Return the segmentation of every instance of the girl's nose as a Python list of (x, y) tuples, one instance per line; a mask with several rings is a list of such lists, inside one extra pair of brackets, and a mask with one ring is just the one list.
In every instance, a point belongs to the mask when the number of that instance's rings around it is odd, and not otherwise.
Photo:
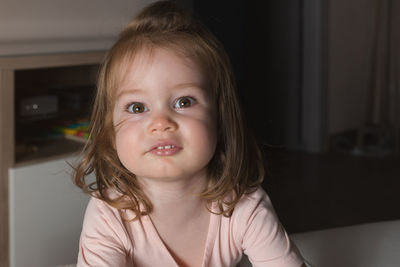
[(168, 116), (163, 114), (159, 114), (161, 115), (158, 115), (154, 118), (149, 126), (149, 132), (152, 133), (162, 132), (171, 131), (175, 131), (178, 127), (177, 123), (174, 121)]

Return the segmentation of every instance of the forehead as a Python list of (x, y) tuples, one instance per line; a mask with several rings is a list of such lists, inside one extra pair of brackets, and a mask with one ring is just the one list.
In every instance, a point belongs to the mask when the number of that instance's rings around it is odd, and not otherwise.
[(208, 87), (207, 77), (205, 77), (203, 69), (198, 60), (182, 49), (175, 49), (172, 47), (147, 46), (140, 49), (129, 51), (120, 57), (119, 63), (115, 65), (114, 76), (116, 83), (114, 94), (121, 90), (126, 86), (137, 86), (137, 84), (152, 78), (151, 75), (156, 75), (157, 78), (164, 77), (164, 80), (168, 82), (197, 82), (203, 88)]

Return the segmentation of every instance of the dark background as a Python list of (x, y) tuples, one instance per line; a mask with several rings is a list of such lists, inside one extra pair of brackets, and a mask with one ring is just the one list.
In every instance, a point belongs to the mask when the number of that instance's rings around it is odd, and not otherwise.
[(246, 116), (248, 124), (260, 139), (269, 144), (280, 145), (285, 142), (285, 123), (284, 119), (291, 108), (287, 106), (289, 102), (287, 98), (299, 91), (300, 39), (301, 26), (299, 1), (207, 1), (194, 1), (193, 11), (223, 44), (231, 60), (239, 90), (239, 94)]
[[(385, 157), (356, 157), (343, 153), (335, 153), (326, 149), (311, 153), (301, 145), (305, 116), (302, 112), (303, 79), (309, 70), (304, 68), (304, 39), (306, 35), (304, 31), (304, 2), (300, 0), (256, 1), (227, 1), (193, 0), (192, 10), (223, 44), (231, 60), (237, 80), (239, 97), (244, 109), (247, 123), (261, 144), (266, 155), (268, 173), (263, 185), (273, 202), (278, 215), (286, 229), (291, 233), (386, 220), (400, 219), (400, 214), (396, 203), (400, 203), (400, 195), (398, 191), (400, 184), (400, 158), (398, 154)], [(322, 32), (319, 42), (322, 53), (315, 56), (321, 61), (321, 70), (315, 78), (322, 81), (320, 85), (321, 95), (324, 95), (326, 75), (329, 64), (325, 50), (327, 39)], [(319, 22), (322, 29), (326, 28), (326, 10), (322, 10)], [(322, 112), (320, 116), (323, 120), (327, 116)]]

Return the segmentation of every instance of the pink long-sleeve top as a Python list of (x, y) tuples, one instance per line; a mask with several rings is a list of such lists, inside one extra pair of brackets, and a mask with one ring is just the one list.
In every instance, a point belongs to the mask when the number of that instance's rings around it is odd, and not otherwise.
[[(253, 193), (243, 196), (236, 206), (231, 217), (226, 217), (221, 215), (211, 214), (202, 266), (236, 266), (242, 257), (242, 253), (246, 254), (253, 266), (278, 267), (300, 267), (303, 261), (296, 248), (291, 242), (287, 234), (279, 222), (269, 198), (261, 188)], [(78, 266), (140, 266), (179, 266), (177, 264), (158, 234), (149, 216), (143, 216), (141, 220), (128, 221), (121, 216), (121, 212), (99, 199), (92, 198), (89, 203), (86, 212), (80, 240), (80, 249), (78, 259)], [(213, 210), (217, 207), (213, 205)]]

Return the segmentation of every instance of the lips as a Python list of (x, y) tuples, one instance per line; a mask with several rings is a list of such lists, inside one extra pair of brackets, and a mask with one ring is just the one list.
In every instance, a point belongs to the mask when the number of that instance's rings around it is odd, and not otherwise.
[(182, 150), (182, 147), (176, 142), (172, 140), (167, 140), (165, 141), (159, 142), (153, 145), (149, 151), (149, 153), (159, 156), (170, 156), (174, 155), (178, 153)]

